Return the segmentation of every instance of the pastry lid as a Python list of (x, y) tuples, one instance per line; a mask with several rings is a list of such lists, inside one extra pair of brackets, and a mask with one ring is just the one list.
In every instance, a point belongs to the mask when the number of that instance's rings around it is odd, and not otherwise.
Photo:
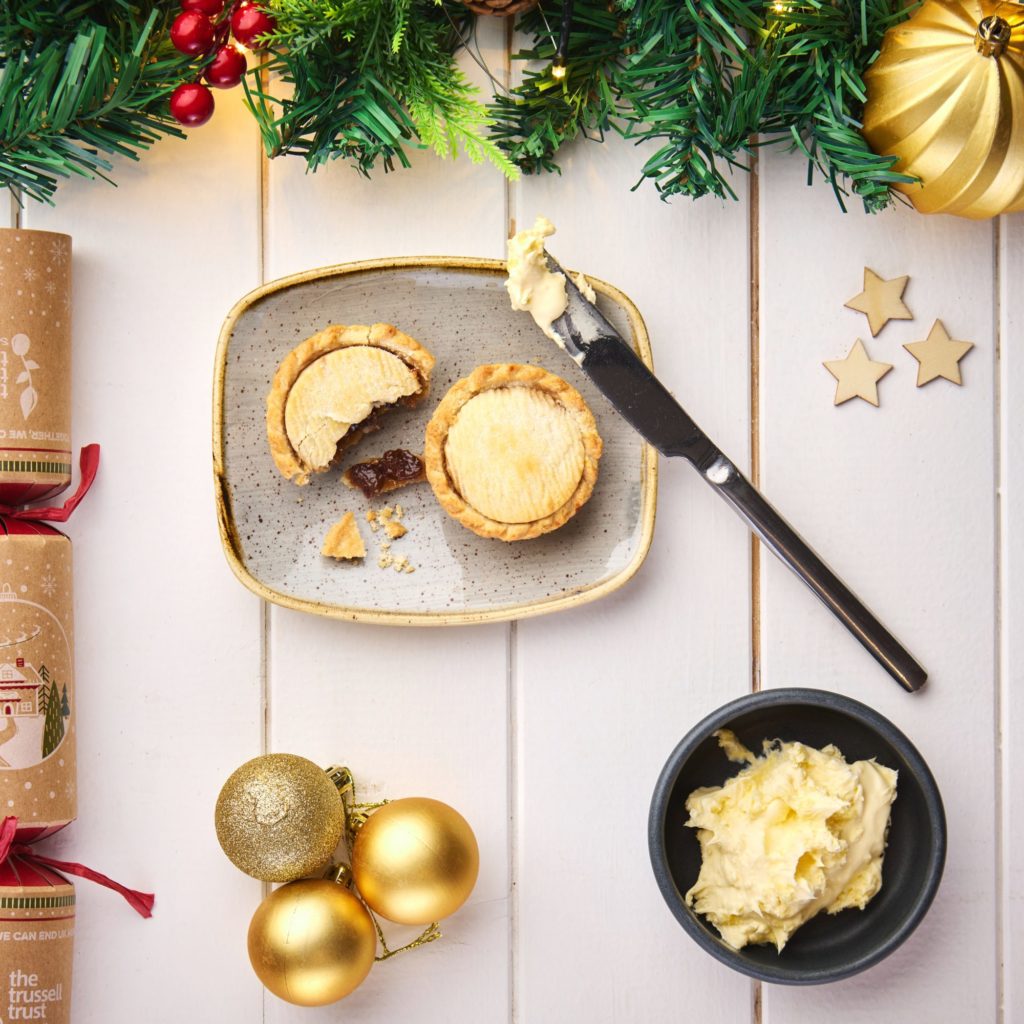
[[(646, 557), (653, 536), (657, 483), (657, 454), (614, 413), (587, 378), (566, 372), (594, 414), (603, 444), (600, 479), (589, 501), (568, 524), (546, 535), (516, 545), (477, 536), (450, 518), (425, 484), (415, 484), (370, 501), (341, 483), (340, 474), (350, 463), (366, 461), (394, 449), (423, 452), (426, 426), (441, 394), (482, 364), (513, 363), (563, 369), (565, 358), (529, 319), (512, 311), (506, 290), (504, 261), (471, 258), (401, 257), (352, 263), (310, 271), (270, 283), (242, 298), (229, 313), (220, 334), (214, 378), (213, 456), (217, 511), (222, 544), (230, 567), (243, 584), (262, 598), (289, 608), (347, 620), (394, 625), (451, 625), (516, 619), (573, 607), (614, 592), (635, 574)], [(299, 488), (280, 475), (268, 450), (265, 403), (274, 375), (296, 340), (323, 330), (326, 325), (372, 321), (388, 322), (423, 343), (436, 357), (432, 396), (419, 406), (383, 417), (379, 430), (359, 442), (336, 468)], [(600, 307), (649, 366), (652, 355), (643, 319), (634, 304), (614, 286), (594, 280)], [(329, 527), (347, 511), (354, 512), (368, 550), (364, 561), (341, 564), (319, 554)], [(383, 528), (374, 533), (365, 513), (400, 504), (406, 533), (382, 554)], [(404, 571), (401, 555), (407, 555), (414, 572)]]

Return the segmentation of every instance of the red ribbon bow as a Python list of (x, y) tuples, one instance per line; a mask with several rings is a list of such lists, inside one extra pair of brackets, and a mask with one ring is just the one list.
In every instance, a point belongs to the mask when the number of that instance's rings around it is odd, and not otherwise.
[(144, 918), (151, 918), (155, 895), (130, 889), (104, 875), (78, 863), (55, 860), (42, 855), (29, 845), (14, 842), (18, 826), (18, 819), (12, 815), (4, 818), (0, 828), (0, 864), (7, 860), (8, 856), (15, 855), (31, 863), (41, 864), (65, 873), (74, 875), (95, 882), (121, 894), (132, 907)]
[(82, 448), (80, 454), (80, 463), (81, 479), (77, 490), (60, 507), (22, 508), (0, 504), (0, 514), (12, 518), (39, 521), (66, 522), (90, 489), (98, 469), (100, 457), (100, 445), (91, 444)]

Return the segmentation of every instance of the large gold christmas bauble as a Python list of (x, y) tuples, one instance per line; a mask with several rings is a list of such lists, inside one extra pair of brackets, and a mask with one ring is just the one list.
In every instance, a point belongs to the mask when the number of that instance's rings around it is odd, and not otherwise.
[(356, 886), (370, 908), (384, 918), (401, 924), (424, 925), (449, 915), (459, 908), (472, 892), (479, 871), (479, 852), (474, 833), (464, 818), (447, 804), (429, 798), (404, 798), (386, 804), (374, 812), (357, 832), (352, 858), (352, 870)]
[(987, 0), (927, 0), (911, 18), (886, 32), (879, 57), (865, 75), (868, 93), (862, 132), (875, 153), (899, 157), (894, 169), (921, 179), (923, 185), (897, 185), (921, 212), (954, 214), (979, 219), (1024, 209), (1024, 7), (1016, 3)]
[(320, 872), (330, 862), (345, 828), (345, 810), (338, 790), (325, 771), (309, 760), (292, 754), (269, 754), (250, 760), (235, 771), (223, 786), (216, 804), (215, 821), (218, 840), (230, 860), (243, 872), (264, 881), (285, 882)]
[(362, 983), (373, 965), (376, 952), (376, 932), (370, 916), (358, 898), (343, 885), (329, 879), (310, 879), (289, 883), (276, 890), (261, 903), (251, 921), (248, 936), (248, 951), (253, 968), (263, 984), (281, 999), (301, 1006), (318, 1006), (334, 1002), (346, 996)]

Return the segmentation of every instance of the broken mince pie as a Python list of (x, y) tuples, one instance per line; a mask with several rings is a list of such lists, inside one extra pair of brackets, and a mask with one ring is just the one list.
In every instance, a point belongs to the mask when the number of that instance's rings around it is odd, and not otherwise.
[(305, 341), (287, 355), (276, 372), (267, 402), (267, 429), (270, 451), (280, 473), (300, 486), (308, 483), (311, 474), (327, 471), (339, 452), (379, 426), (379, 418), (389, 409), (400, 405), (413, 406), (427, 395), (434, 357), (413, 339), (391, 325), (378, 323), (371, 326), (330, 326)]
[(427, 477), (441, 506), (464, 526), (481, 536), (516, 541), (533, 538), (561, 527), (588, 501), (596, 481), (602, 445), (592, 414), (579, 393), (561, 378), (539, 367), (509, 364), (479, 366), (466, 378), (456, 383), (442, 400), (427, 427), (424, 457)]

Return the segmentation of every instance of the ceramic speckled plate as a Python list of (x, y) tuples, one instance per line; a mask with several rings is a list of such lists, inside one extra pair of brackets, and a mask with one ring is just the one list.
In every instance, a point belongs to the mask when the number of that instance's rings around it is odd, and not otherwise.
[[(625, 424), (590, 383), (524, 314), (512, 312), (503, 287), (505, 264), (489, 259), (403, 258), (342, 265), (284, 278), (248, 294), (229, 314), (220, 336), (215, 375), (213, 450), (219, 529), (227, 559), (238, 578), (259, 596), (288, 607), (346, 619), (395, 624), (437, 625), (517, 618), (561, 609), (601, 597), (627, 581), (643, 563), (654, 531), (657, 471), (656, 453)], [(477, 537), (442, 511), (427, 483), (407, 487), (372, 503), (340, 483), (340, 471), (332, 470), (300, 488), (282, 478), (271, 460), (265, 433), (265, 398), (278, 363), (298, 343), (330, 323), (368, 323), (391, 322), (429, 348), (437, 358), (430, 395), (419, 408), (388, 413), (381, 430), (366, 437), (343, 459), (345, 465), (399, 446), (422, 452), (425, 424), (450, 385), (484, 362), (515, 362), (539, 364), (568, 379), (590, 404), (605, 444), (599, 479), (591, 500), (566, 526), (541, 538), (513, 544)], [(411, 575), (377, 567), (377, 541), (364, 519), (366, 508), (401, 503), (409, 533), (392, 545), (394, 554), (406, 554), (417, 570)], [(602, 310), (650, 366), (650, 349), (642, 318), (633, 303), (617, 289), (591, 278)], [(325, 530), (348, 509), (355, 512), (369, 552), (363, 563), (338, 563), (319, 554)]]

